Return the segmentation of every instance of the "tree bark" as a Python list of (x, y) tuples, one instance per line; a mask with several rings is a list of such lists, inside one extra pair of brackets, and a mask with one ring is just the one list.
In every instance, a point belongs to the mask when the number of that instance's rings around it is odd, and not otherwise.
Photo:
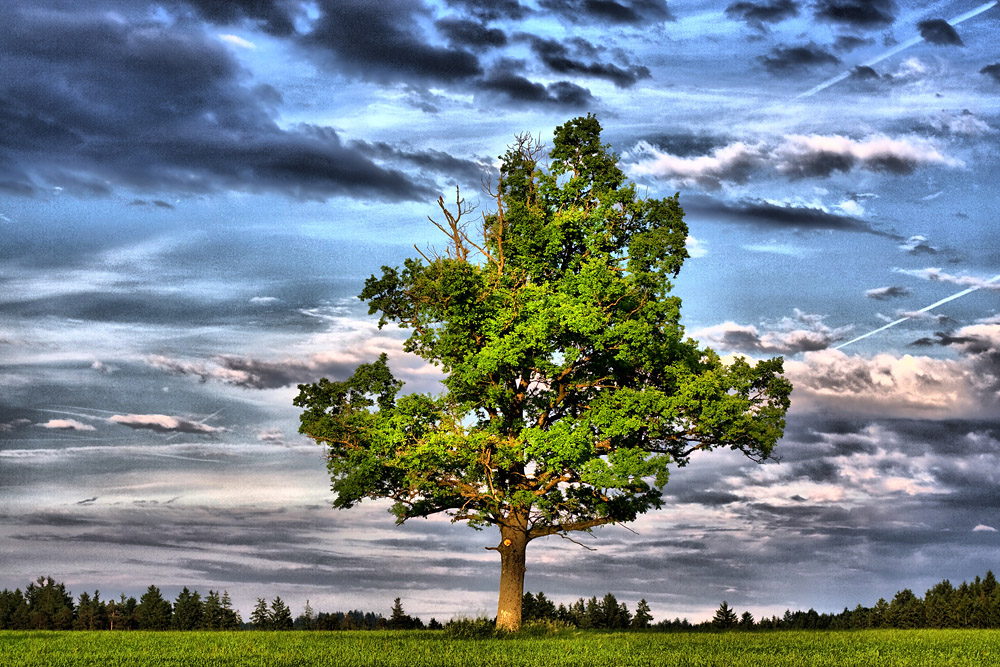
[(527, 517), (515, 516), (513, 512), (511, 516), (513, 525), (501, 525), (501, 542), (497, 548), (501, 556), (501, 572), (498, 608), (496, 626), (498, 630), (515, 631), (520, 629), (526, 557), (526, 547), (528, 542), (527, 525)]

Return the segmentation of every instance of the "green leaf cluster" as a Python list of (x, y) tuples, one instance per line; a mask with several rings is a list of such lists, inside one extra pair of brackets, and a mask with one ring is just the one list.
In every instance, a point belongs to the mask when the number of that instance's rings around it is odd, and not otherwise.
[(765, 460), (782, 434), (791, 388), (778, 357), (751, 365), (740, 358), (726, 366), (713, 351), (686, 337), (680, 322), (680, 300), (670, 290), (687, 254), (688, 231), (677, 195), (658, 200), (641, 197), (617, 165), (617, 157), (600, 140), (601, 126), (593, 115), (571, 120), (557, 129), (546, 167), (542, 147), (529, 136), (520, 136), (503, 156), (499, 181), (488, 193), (494, 206), (471, 228), (472, 208), (457, 196), (454, 210), (439, 201), (445, 220), (436, 224), (449, 239), (443, 254), (427, 253), (369, 278), (360, 296), (384, 325), (391, 322), (411, 332), (404, 348), (444, 370), (442, 395), (401, 394), (402, 384), (392, 376), (386, 356), (360, 367), (348, 380), (300, 385), (301, 431), (326, 446), (337, 507), (347, 508), (366, 498), (391, 498), (398, 521), (442, 511), (473, 525), (523, 525), (530, 539), (629, 520), (659, 505), (670, 467), (685, 465), (695, 451), (724, 447), (739, 450), (755, 460)]

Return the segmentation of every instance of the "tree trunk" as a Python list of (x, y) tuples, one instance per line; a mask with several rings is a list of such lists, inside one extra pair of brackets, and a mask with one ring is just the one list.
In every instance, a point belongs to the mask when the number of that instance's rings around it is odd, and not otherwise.
[(515, 631), (520, 629), (526, 557), (526, 547), (528, 542), (526, 520), (522, 521), (512, 516), (516, 525), (510, 526), (501, 526), (501, 542), (497, 549), (501, 556), (501, 572), (498, 608), (496, 626), (498, 630)]

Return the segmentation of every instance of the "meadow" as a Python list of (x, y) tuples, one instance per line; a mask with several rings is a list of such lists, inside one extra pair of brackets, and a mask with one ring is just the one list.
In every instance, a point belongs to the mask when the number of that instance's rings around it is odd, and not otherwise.
[(153, 667), (250, 666), (267, 667), (317, 665), (336, 667), (413, 667), (423, 665), (458, 665), (555, 667), (560, 665), (781, 667), (826, 666), (868, 666), (891, 667), (963, 665), (1000, 666), (1000, 630), (871, 630), (863, 631), (804, 631), (757, 633), (605, 633), (594, 631), (567, 631), (553, 636), (506, 639), (455, 639), (433, 631), (357, 632), (88, 632), (0, 631), (0, 665), (7, 667), (64, 667), (74, 666), (117, 667), (140, 665)]

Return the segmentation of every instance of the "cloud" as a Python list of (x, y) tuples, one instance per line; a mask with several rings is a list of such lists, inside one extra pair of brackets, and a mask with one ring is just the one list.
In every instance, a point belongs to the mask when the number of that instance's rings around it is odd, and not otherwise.
[(96, 431), (95, 427), (91, 425), (82, 423), (73, 419), (53, 419), (37, 425), (43, 428), (59, 430), (76, 431)]
[(710, 190), (720, 189), (724, 183), (745, 183), (757, 172), (765, 168), (768, 161), (768, 153), (764, 144), (748, 144), (739, 141), (713, 149), (710, 155), (683, 157), (666, 152), (645, 141), (640, 141), (634, 148), (622, 157), (632, 161), (627, 166), (630, 173), (636, 176), (649, 176), (670, 181), (682, 186), (695, 186)]
[(873, 228), (862, 220), (849, 216), (831, 212), (824, 207), (815, 203), (766, 201), (751, 199), (744, 199), (729, 203), (702, 195), (688, 195), (684, 200), (685, 212), (694, 217), (744, 224), (748, 224), (767, 229), (826, 230), (873, 234), (880, 236), (893, 236)]
[(729, 321), (722, 324), (708, 327), (692, 332), (692, 337), (706, 342), (723, 350), (770, 355), (792, 355), (802, 352), (821, 350), (844, 338), (850, 327), (833, 329), (823, 323), (823, 316), (806, 313), (796, 308), (793, 317), (785, 317), (775, 322), (766, 323), (767, 331), (761, 332), (755, 325), (742, 325)]
[(685, 241), (685, 246), (690, 258), (700, 258), (708, 255), (708, 250), (705, 242), (688, 235)]
[(160, 414), (127, 414), (125, 415), (114, 415), (109, 418), (110, 422), (124, 425), (137, 430), (150, 430), (161, 433), (217, 434), (228, 430), (222, 427), (215, 427), (188, 419), (179, 417)]
[(996, 528), (983, 524), (978, 524), (973, 528), (973, 532), (990, 532), (994, 533), (998, 532)]
[(647, 67), (627, 64), (623, 67), (610, 63), (594, 62), (586, 62), (580, 57), (580, 52), (596, 53), (597, 49), (586, 40), (578, 40), (573, 44), (574, 50), (555, 39), (549, 39), (526, 34), (523, 38), (528, 40), (532, 50), (548, 69), (559, 74), (572, 74), (610, 80), (616, 87), (625, 88), (633, 86), (641, 79), (650, 78), (650, 71)]
[(516, 0), (450, 0), (449, 4), (454, 7), (461, 7), (474, 16), (484, 21), (491, 21), (501, 19), (521, 20), (530, 15), (533, 11)]
[(795, 387), (793, 408), (826, 411), (832, 414), (876, 415), (882, 418), (914, 417), (923, 419), (976, 418), (994, 415), (1000, 403), (1000, 324), (977, 324), (961, 328), (953, 334), (939, 334), (939, 340), (919, 344), (937, 344), (949, 347), (959, 355), (957, 359), (943, 359), (924, 356), (880, 354), (873, 357), (849, 356), (838, 350), (824, 350), (806, 353), (801, 360), (786, 361), (785, 371)]
[(507, 66), (501, 65), (490, 72), (479, 84), (476, 98), (484, 102), (495, 101), (510, 106), (526, 103), (556, 107), (578, 109), (585, 108), (595, 100), (589, 90), (567, 81), (560, 81), (545, 85), (530, 80), (520, 75), (510, 72)]
[(774, 74), (784, 74), (796, 70), (806, 70), (818, 67), (832, 66), (840, 64), (841, 60), (818, 45), (811, 42), (809, 44), (790, 47), (783, 47), (779, 46), (773, 47), (769, 56), (760, 56), (758, 59), (768, 71)]
[(929, 281), (946, 283), (969, 287), (980, 288), (990, 290), (1000, 290), (1000, 282), (972, 276), (958, 276), (944, 272), (942, 269), (933, 267), (922, 269), (896, 269), (900, 273)]
[(883, 135), (875, 135), (859, 141), (839, 135), (790, 135), (777, 150), (777, 170), (793, 178), (826, 177), (836, 171), (847, 172), (855, 168), (904, 175), (911, 174), (918, 166), (939, 165), (951, 167), (963, 166), (961, 161), (942, 155), (932, 143), (919, 137), (893, 139)]
[(872, 299), (883, 301), (909, 296), (911, 292), (909, 288), (900, 286), (889, 286), (885, 287), (870, 289), (865, 292), (865, 296)]
[(765, 23), (777, 23), (798, 15), (800, 6), (793, 0), (774, 0), (769, 3), (759, 3), (743, 1), (733, 3), (726, 7), (725, 13), (730, 19), (743, 21), (749, 26), (761, 31), (766, 30)]
[(247, 49), (254, 50), (257, 48), (255, 44), (236, 35), (228, 34), (220, 34), (218, 38), (228, 43)]
[(862, 65), (855, 66), (850, 75), (852, 80), (866, 82), (882, 80), (880, 76), (872, 67)]
[[(849, 52), (862, 47), (874, 45), (876, 41), (872, 38), (863, 38), (852, 35), (839, 35), (833, 45), (834, 49), (841, 52)], [(856, 70), (865, 66), (856, 66)], [(872, 68), (864, 68), (869, 70)]]
[(399, 162), (408, 164), (424, 172), (435, 172), (460, 182), (480, 184), (484, 176), (494, 172), (495, 168), (486, 160), (479, 161), (455, 157), (447, 152), (431, 149), (418, 150), (407, 146), (395, 146), (386, 142), (371, 142), (355, 140), (348, 143), (350, 148), (367, 157), (374, 160)]
[(10, 433), (21, 430), (33, 424), (30, 419), (20, 418), (5, 422), (0, 422), (0, 433)]
[(813, 5), (815, 18), (820, 21), (834, 23), (855, 28), (869, 30), (887, 27), (895, 21), (897, 8), (895, 0), (817, 0)]
[(744, 184), (756, 176), (779, 175), (793, 180), (808, 178), (826, 178), (837, 172), (847, 173), (856, 169), (905, 175), (922, 166), (943, 166), (955, 168), (964, 166), (961, 161), (942, 154), (931, 141), (918, 137), (891, 138), (884, 135), (872, 135), (862, 139), (854, 139), (840, 135), (787, 135), (779, 140), (750, 144), (739, 141), (713, 149), (709, 155), (679, 156), (662, 150), (643, 140), (623, 155), (627, 170), (634, 176), (649, 176), (670, 181), (681, 186), (694, 186), (710, 190), (718, 189), (727, 183)]
[(676, 20), (663, 0), (623, 0), (619, 2), (612, 0), (540, 0), (541, 9), (557, 13), (559, 17), (574, 23), (604, 23), (638, 25)]
[(898, 246), (902, 250), (912, 255), (929, 254), (938, 254), (938, 249), (930, 245), (927, 238), (921, 235), (914, 235), (909, 238)]
[(979, 118), (969, 109), (965, 109), (960, 114), (954, 114), (943, 111), (931, 118), (930, 123), (936, 130), (957, 135), (976, 136), (993, 132), (993, 128), (987, 123)]
[(203, 19), (220, 25), (233, 25), (245, 20), (250, 20), (270, 35), (285, 36), (294, 33), (294, 23), (289, 11), (289, 4), (280, 0), (255, 0), (251, 2), (240, 0), (168, 0), (168, 4), (193, 7)]
[(948, 22), (942, 19), (930, 19), (921, 21), (917, 25), (923, 39), (932, 44), (944, 46), (952, 45), (955, 46), (965, 46), (957, 32)]
[(435, 21), (435, 26), (453, 45), (472, 47), (479, 49), (490, 47), (501, 47), (506, 45), (508, 41), (506, 33), (502, 30), (495, 28), (490, 28), (480, 21), (476, 21), (451, 17)]
[(302, 42), (332, 59), (338, 73), (380, 83), (401, 81), (435, 83), (455, 83), (468, 81), (482, 74), (483, 69), (477, 56), (464, 48), (438, 46), (429, 42), (420, 29), (421, 21), (430, 17), (430, 12), (423, 3), (409, 0), (385, 0), (376, 4), (365, 0), (318, 0), (321, 14)]
[(979, 71), (979, 72), (990, 77), (995, 81), (1000, 83), (1000, 62), (985, 66)]
[[(382, 167), (344, 144), (334, 130), (304, 125), (282, 128), (274, 122), (281, 95), (271, 86), (248, 84), (243, 68), (219, 40), (182, 22), (169, 27), (130, 22), (120, 17), (36, 10), (27, 5), (0, 10), (0, 18), (8, 27), (6, 76), (0, 83), (0, 94), (7, 102), (0, 110), (0, 121), (6, 129), (0, 141), (0, 179), (10, 191), (37, 196), (57, 191), (84, 196), (107, 196), (118, 188), (148, 192), (168, 191), (178, 195), (210, 194), (223, 191), (272, 192), (296, 198), (321, 200), (340, 195), (392, 200), (426, 200), (436, 196), (437, 188), (425, 179)], [(153, 207), (173, 208), (168, 202), (154, 198)], [(33, 75), (43, 67), (46, 77)]]

